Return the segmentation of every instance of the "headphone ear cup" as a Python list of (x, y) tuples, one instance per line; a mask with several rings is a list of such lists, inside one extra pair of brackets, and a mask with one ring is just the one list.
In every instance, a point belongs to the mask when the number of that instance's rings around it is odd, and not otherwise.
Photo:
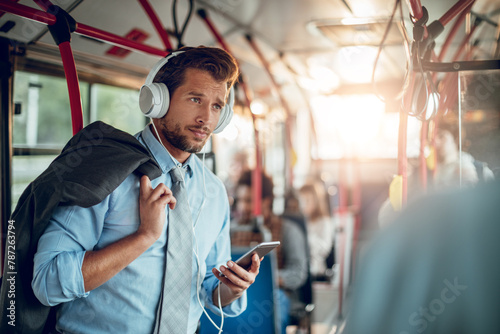
[(141, 111), (148, 117), (153, 118), (161, 118), (166, 115), (169, 105), (169, 93), (168, 89), (166, 85), (162, 83), (149, 83), (151, 84), (146, 84), (141, 87), (139, 98), (139, 103)]
[(232, 118), (234, 112), (233, 109), (235, 97), (234, 94), (234, 87), (232, 87), (229, 94), (227, 103), (226, 104), (221, 112), (221, 114), (218, 123), (213, 132), (214, 133), (216, 134), (222, 132), (224, 129), (230, 122)]

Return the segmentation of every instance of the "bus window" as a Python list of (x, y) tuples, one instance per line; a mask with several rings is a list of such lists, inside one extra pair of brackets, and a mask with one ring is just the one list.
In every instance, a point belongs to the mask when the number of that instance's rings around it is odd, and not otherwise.
[[(14, 101), (17, 105), (14, 117), (13, 136), (14, 151), (13, 158), (12, 210), (14, 209), (21, 194), (28, 184), (44, 171), (72, 136), (71, 115), (67, 87), (65, 78), (26, 72), (16, 71), (14, 79)], [(141, 130), (146, 124), (146, 119), (140, 112), (138, 106), (138, 90), (95, 83), (91, 83), (80, 80), (80, 87), (84, 125), (100, 120), (128, 133), (134, 134)]]
[[(68, 96), (66, 80), (62, 78), (45, 75), (16, 71), (14, 81), (14, 103), (22, 103), (17, 109), (19, 113), (14, 116), (14, 127), (13, 142), (15, 146), (22, 146), (34, 149), (45, 147), (46, 148), (62, 148), (72, 135), (70, 106)], [(88, 101), (88, 84), (81, 84), (81, 92), (84, 114), (86, 113), (86, 101)], [(68, 112), (60, 112), (66, 110)]]
[[(16, 105), (16, 112), (13, 119), (13, 146), (12, 173), (12, 210), (14, 209), (20, 196), (27, 185), (46, 169), (72, 135), (71, 118), (66, 79), (47, 75), (16, 71), (14, 78), (14, 101)], [(88, 109), (87, 105), (89, 88), (87, 84), (81, 82), (80, 87), (83, 105), (84, 120)], [(60, 112), (65, 109), (68, 112)]]
[(100, 120), (128, 133), (134, 134), (143, 129), (146, 123), (146, 119), (139, 109), (139, 93), (137, 90), (100, 84), (93, 84), (91, 88), (91, 117), (92, 121), (96, 120)]

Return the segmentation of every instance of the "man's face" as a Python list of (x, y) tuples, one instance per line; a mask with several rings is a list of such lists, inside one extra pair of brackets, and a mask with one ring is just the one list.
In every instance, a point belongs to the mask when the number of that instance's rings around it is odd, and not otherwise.
[(170, 98), (170, 103), (168, 111), (166, 115), (158, 121), (161, 139), (170, 152), (179, 162), (183, 162), (189, 157), (190, 153), (197, 153), (202, 149), (216, 126), (225, 103), (227, 91), (227, 87), (225, 82), (218, 82), (214, 80), (208, 72), (195, 69), (187, 69), (185, 73), (185, 79), (183, 84), (178, 87)]
[(240, 223), (244, 223), (249, 222), (252, 217), (253, 210), (252, 195), (252, 190), (250, 186), (243, 185), (239, 185), (236, 190), (236, 214), (238, 219)]

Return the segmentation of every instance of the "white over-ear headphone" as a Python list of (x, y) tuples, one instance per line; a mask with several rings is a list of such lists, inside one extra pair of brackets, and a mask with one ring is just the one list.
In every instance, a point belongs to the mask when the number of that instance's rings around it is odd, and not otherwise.
[[(169, 105), (170, 96), (167, 86), (163, 83), (152, 83), (159, 70), (168, 62), (168, 60), (186, 51), (177, 51), (172, 53), (155, 64), (146, 79), (145, 84), (141, 87), (139, 99), (140, 109), (147, 117), (154, 118), (161, 118), (166, 115)], [(233, 115), (234, 95), (234, 90), (232, 87), (228, 96), (228, 100), (221, 112), (218, 123), (212, 133), (220, 133), (229, 123)]]

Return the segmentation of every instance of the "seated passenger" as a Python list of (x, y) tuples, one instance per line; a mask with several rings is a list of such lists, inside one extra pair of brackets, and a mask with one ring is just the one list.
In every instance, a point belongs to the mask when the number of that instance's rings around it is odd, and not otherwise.
[(299, 191), (300, 199), (300, 203), (307, 222), (307, 234), (310, 253), (310, 269), (313, 280), (322, 281), (327, 280), (327, 259), (334, 250), (335, 227), (327, 208), (327, 200), (326, 193), (322, 187), (318, 184), (310, 182), (302, 186)]
[(379, 235), (365, 253), (355, 279), (353, 301), (347, 321), (345, 334), (369, 333), (373, 334), (446, 333), (462, 334), (469, 333), (479, 334), (500, 333), (500, 319), (497, 314), (500, 309), (500, 268), (498, 264), (500, 225), (500, 182), (496, 181), (459, 191), (436, 194), (416, 202), (409, 206), (396, 221)]
[[(272, 208), (274, 196), (272, 179), (263, 173), (262, 178), (262, 212), (264, 229), (270, 232), (272, 240), (280, 241), (281, 245), (277, 249), (280, 306), (282, 333), (285, 333), (289, 320), (291, 310), (299, 303), (297, 291), (305, 283), (308, 273), (306, 239), (300, 227), (295, 223), (274, 214)], [(247, 246), (264, 241), (263, 232), (256, 224), (253, 215), (252, 186), (252, 171), (246, 171), (241, 175), (236, 188), (236, 210), (235, 219), (231, 225), (231, 241), (233, 246)], [(246, 230), (240, 227), (251, 227)]]

